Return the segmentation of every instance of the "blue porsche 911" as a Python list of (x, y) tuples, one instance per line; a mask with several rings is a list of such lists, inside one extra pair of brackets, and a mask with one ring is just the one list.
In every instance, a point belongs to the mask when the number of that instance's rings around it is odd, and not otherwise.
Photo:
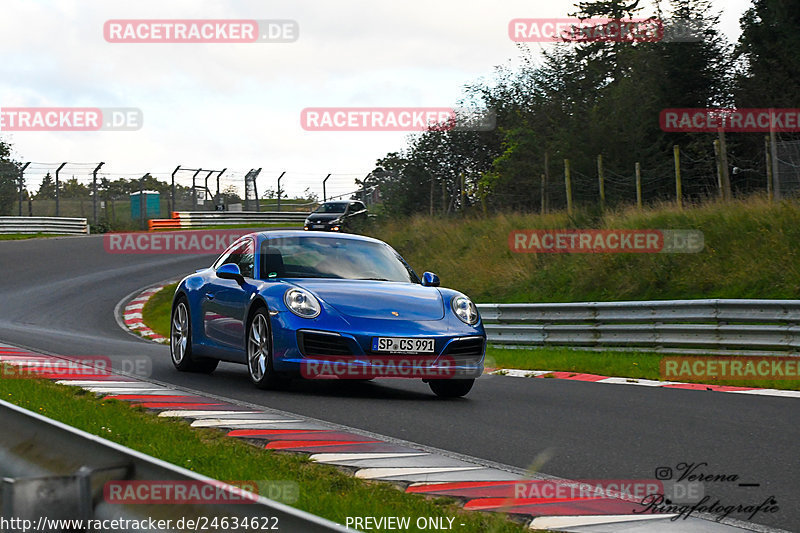
[(421, 278), (387, 243), (358, 235), (292, 231), (272, 231), (245, 235), (228, 248), (210, 267), (184, 278), (177, 287), (172, 306), (170, 343), (172, 363), (179, 371), (213, 373), (220, 360), (248, 365), (250, 380), (260, 388), (271, 388), (292, 378), (369, 380), (383, 377), (422, 378), (438, 397), (460, 397), (468, 393), (483, 370), (486, 336), (479, 314), (471, 299), (456, 291), (439, 287), (439, 277), (427, 271)]

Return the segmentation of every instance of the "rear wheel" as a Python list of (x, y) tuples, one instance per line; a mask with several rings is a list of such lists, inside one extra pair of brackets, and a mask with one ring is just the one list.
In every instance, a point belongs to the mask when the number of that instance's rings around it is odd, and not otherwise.
[(266, 309), (262, 308), (255, 312), (248, 328), (247, 343), (247, 361), (250, 379), (260, 389), (269, 389), (285, 383), (285, 379), (277, 374), (273, 368), (271, 333), (270, 325)]
[(472, 388), (475, 380), (473, 379), (445, 379), (443, 380), (431, 380), (429, 383), (430, 388), (437, 396), (445, 398), (453, 398), (465, 396)]
[(220, 362), (216, 359), (194, 358), (192, 353), (191, 336), (191, 322), (188, 303), (185, 297), (180, 297), (173, 309), (170, 332), (170, 349), (172, 362), (176, 369), (183, 372), (212, 373)]

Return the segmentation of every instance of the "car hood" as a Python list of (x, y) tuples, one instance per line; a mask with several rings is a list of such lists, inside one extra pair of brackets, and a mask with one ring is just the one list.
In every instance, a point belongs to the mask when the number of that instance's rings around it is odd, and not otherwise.
[(409, 283), (358, 280), (304, 279), (291, 281), (295, 284), (309, 290), (343, 315), (356, 318), (416, 321), (428, 321), (444, 319), (444, 308), (442, 296), (436, 288)]
[(331, 214), (312, 214), (307, 217), (307, 220), (311, 222), (328, 222), (340, 217), (344, 215), (344, 213), (333, 213)]

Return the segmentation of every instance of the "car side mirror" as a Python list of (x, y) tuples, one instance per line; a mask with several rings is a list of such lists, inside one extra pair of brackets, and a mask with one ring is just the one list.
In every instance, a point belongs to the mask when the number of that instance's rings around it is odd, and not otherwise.
[(439, 277), (435, 274), (431, 272), (424, 272), (422, 279), (422, 285), (425, 286), (436, 287), (440, 286), (440, 281)]
[(216, 274), (218, 278), (225, 279), (231, 279), (236, 281), (241, 284), (245, 283), (244, 282), (244, 278), (242, 274), (238, 265), (233, 263), (229, 263), (221, 266), (216, 270)]

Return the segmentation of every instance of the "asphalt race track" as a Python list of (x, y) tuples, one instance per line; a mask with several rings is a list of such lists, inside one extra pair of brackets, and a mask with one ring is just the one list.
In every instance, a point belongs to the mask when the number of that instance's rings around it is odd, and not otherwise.
[[(796, 500), (800, 488), (798, 399), (632, 386), (617, 386), (549, 379), (528, 379), (494, 376), (481, 379), (465, 400), (439, 401), (421, 381), (384, 380), (372, 383), (327, 382), (297, 383), (287, 390), (264, 392), (251, 387), (244, 367), (223, 363), (212, 376), (178, 374), (171, 365), (168, 347), (141, 340), (120, 329), (114, 317), (114, 307), (123, 297), (145, 286), (210, 265), (212, 256), (140, 255), (106, 254), (101, 236), (0, 241), (0, 341), (62, 355), (150, 356), (153, 361), (153, 376), (156, 380), (312, 417), (524, 469), (545, 451), (550, 457), (541, 469), (546, 474), (575, 479), (653, 479), (657, 467), (675, 467), (680, 463), (708, 463), (702, 472), (739, 476), (737, 483), (707, 483), (705, 492), (729, 505), (756, 505), (773, 495), (781, 509), (775, 515), (758, 514), (753, 522), (800, 532), (800, 508)], [(758, 483), (759, 487), (743, 488), (738, 483)]]

